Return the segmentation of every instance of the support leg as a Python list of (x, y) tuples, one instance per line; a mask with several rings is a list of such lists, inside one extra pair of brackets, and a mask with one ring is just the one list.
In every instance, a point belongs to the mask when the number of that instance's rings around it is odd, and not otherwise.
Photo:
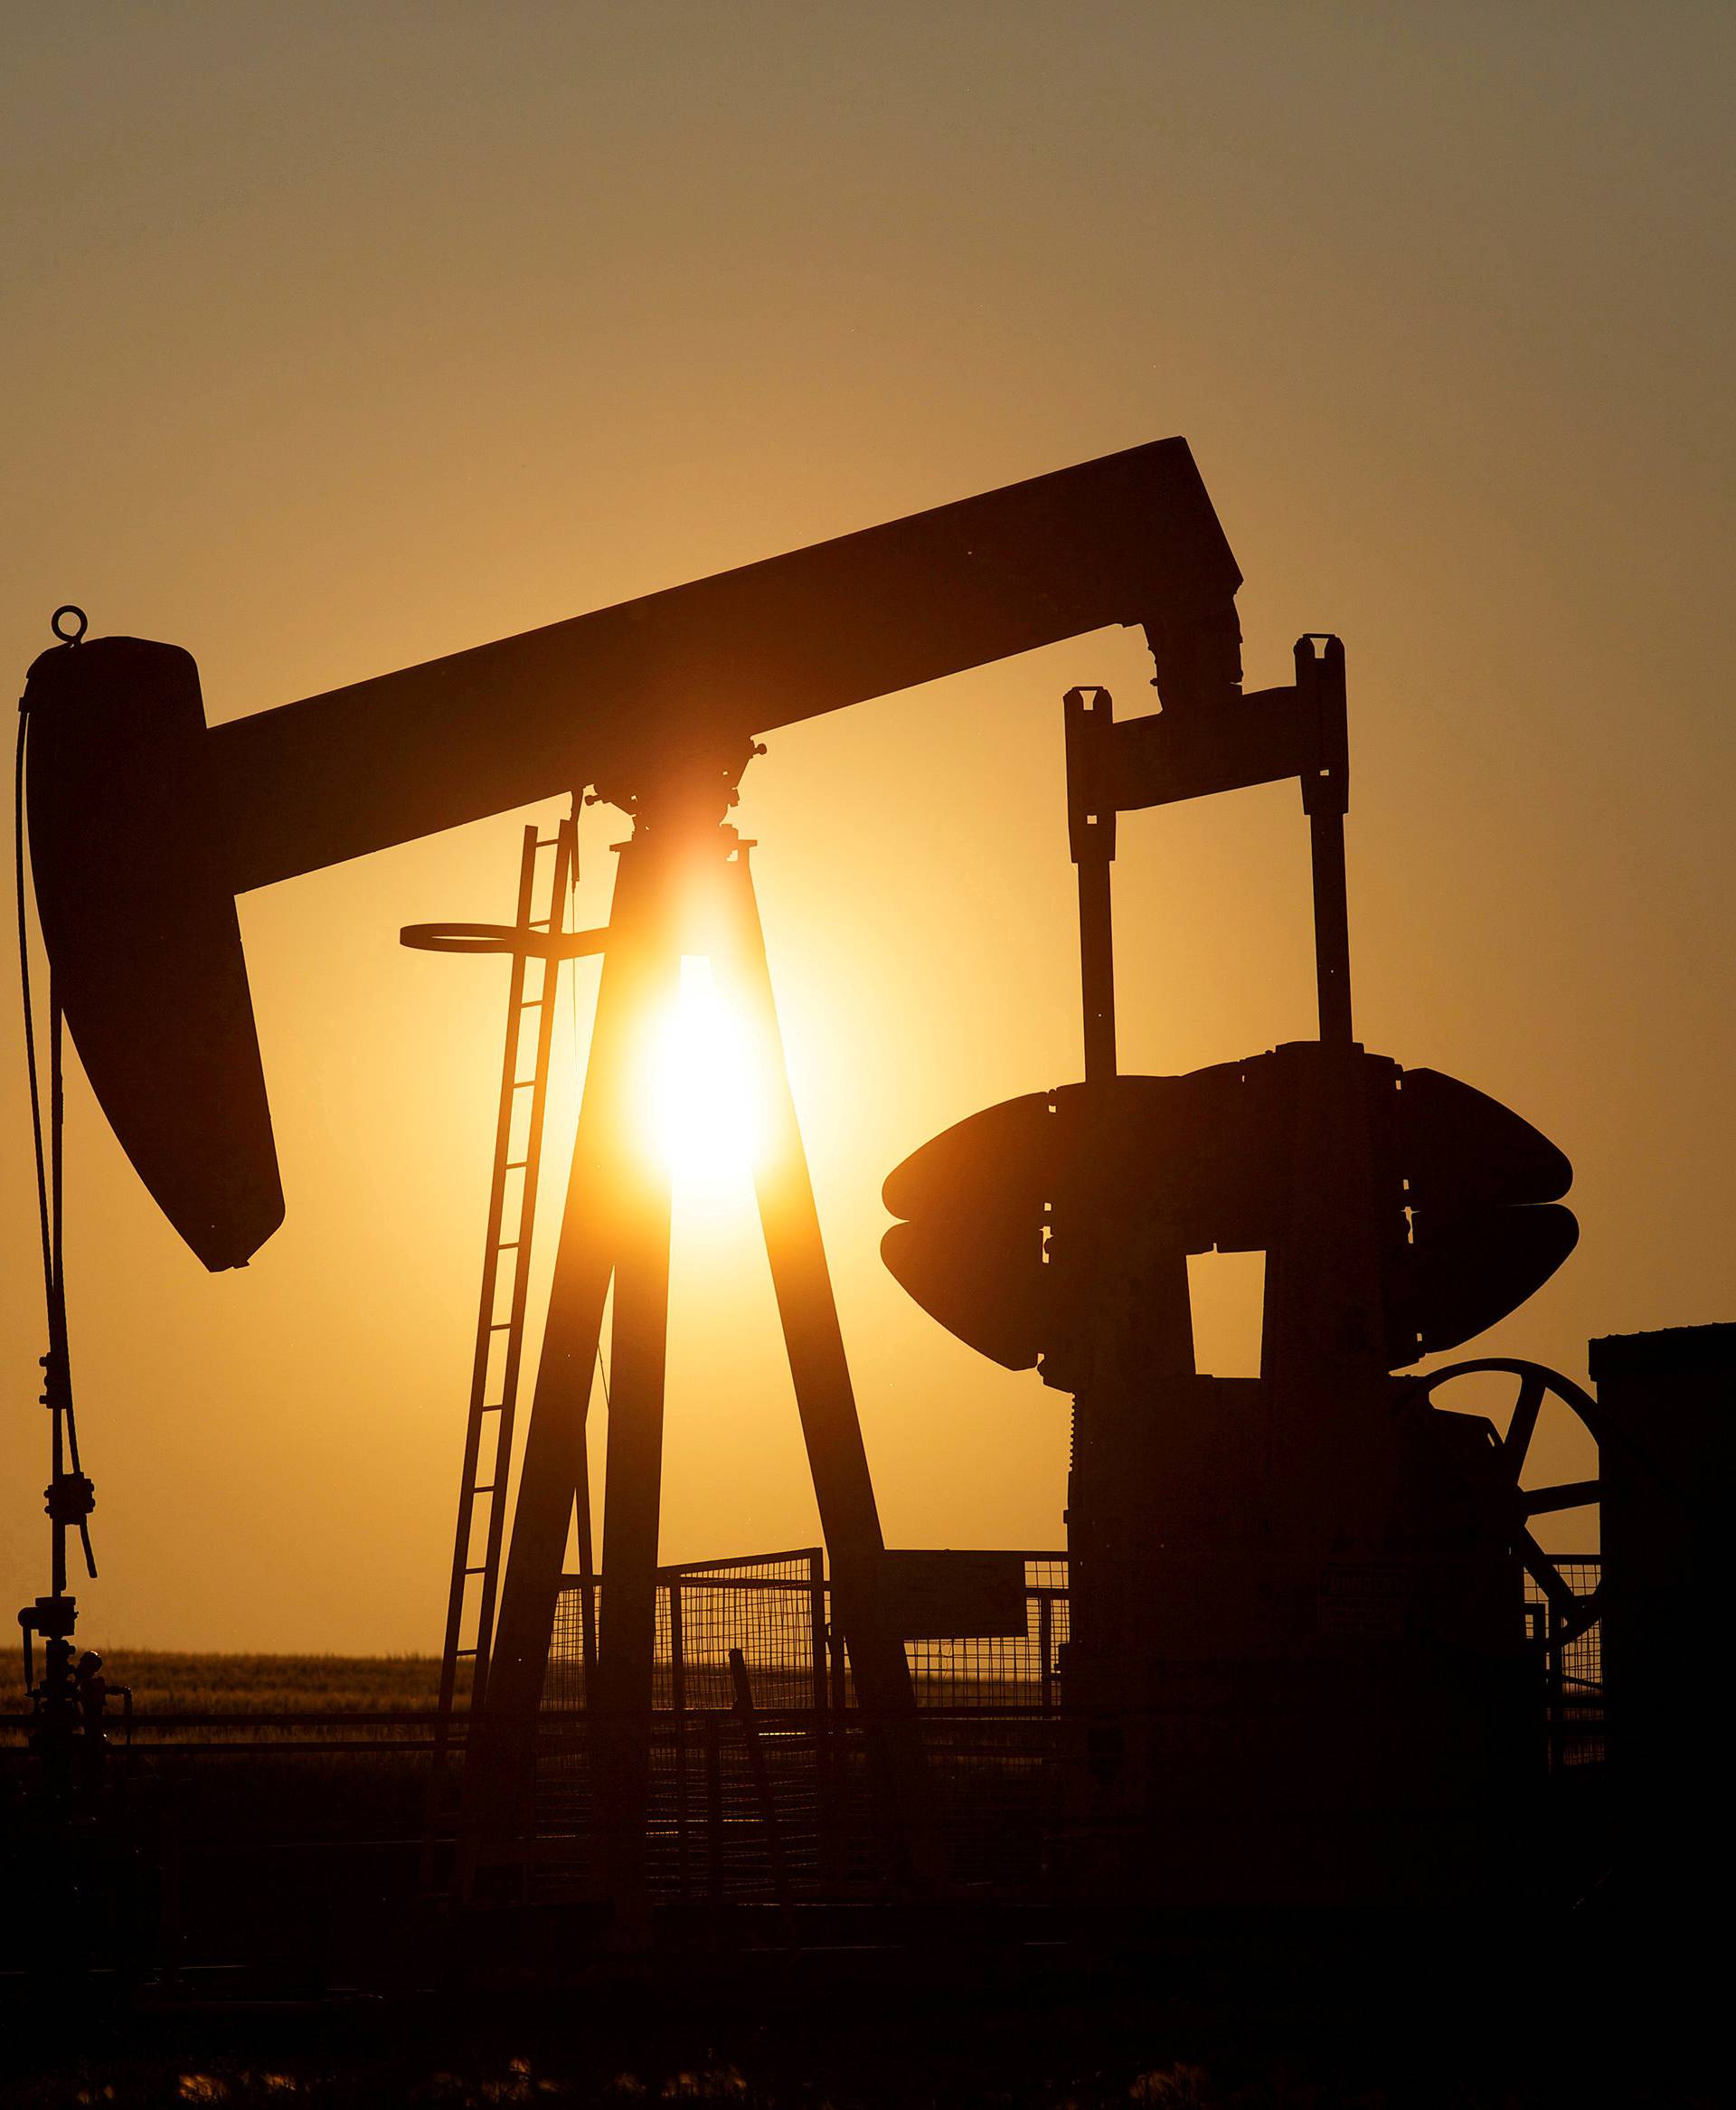
[(485, 1707), (465, 1775), (465, 1837), (508, 1840), (522, 1829), (527, 1813), (535, 1715), (543, 1688), (556, 1601), (575, 1496), (583, 1485), (586, 1426), (605, 1303), (621, 1242), (622, 1165), (637, 1037), (644, 1027), (644, 936), (656, 902), (648, 876), (628, 853), (622, 857), (603, 967), (544, 1338), (529, 1422)]
[[(602, 1595), (593, 1749), (596, 1772), (598, 1835), (605, 1888), (625, 1925), (639, 1916), (645, 1896), (645, 1840), (648, 1802), (671, 1234), (670, 1170), (646, 1152), (645, 1161), (623, 1185), (612, 1327), (613, 1355), (605, 1488)], [(679, 993), (679, 953), (665, 948), (648, 966), (643, 993), (647, 1018)]]
[(913, 1690), (901, 1638), (887, 1627), (880, 1609), (879, 1574), (884, 1546), (808, 1169), (789, 1081), (745, 846), (722, 871), (721, 925), (713, 960), (740, 1001), (752, 1046), (752, 1069), (764, 1094), (764, 1130), (756, 1176), (759, 1208), (823, 1531), (832, 1563), (835, 1616), (844, 1635), (862, 1704), (875, 1719), (896, 1800), (896, 1817), (920, 1881), (937, 1874), (915, 1728)]

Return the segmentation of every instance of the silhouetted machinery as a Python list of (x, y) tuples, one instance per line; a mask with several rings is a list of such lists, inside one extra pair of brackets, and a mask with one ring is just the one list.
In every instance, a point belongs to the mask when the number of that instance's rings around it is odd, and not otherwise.
[[(1303, 638), (1294, 683), (1198, 715), (1173, 710), (1118, 725), (1105, 691), (1066, 698), (1071, 844), (1079, 868), (1086, 1082), (990, 1107), (928, 1143), (888, 1178), (885, 1262), (915, 1299), (958, 1336), (1011, 1369), (1033, 1367), (1076, 1402), (1069, 1508), (1071, 1619), (1062, 1689), (1080, 1732), (1071, 1807), (1070, 1866), (1093, 1890), (1192, 1899), (1433, 1896), (1488, 1882), (1540, 1750), (1542, 1647), (1526, 1635), (1524, 1576), (1529, 1567), (1552, 1607), (1553, 1639), (1590, 1623), (1527, 1528), (1529, 1516), (1594, 1497), (1588, 1485), (1520, 1492), (1519, 1474), (1545, 1388), (1589, 1406), (1569, 1381), (1528, 1366), (1505, 1441), (1486, 1420), (1430, 1405), (1450, 1369), (1417, 1384), (1390, 1375), (1490, 1327), (1550, 1276), (1576, 1244), (1566, 1158), (1521, 1118), (1467, 1084), (1369, 1054), (1353, 1039), (1342, 826), (1348, 798), (1344, 653), (1336, 638)], [(1117, 1074), (1109, 881), (1118, 813), (1288, 777), (1298, 779), (1312, 842), (1320, 1037), (1175, 1078)], [(1186, 1259), (1215, 1250), (1266, 1255), (1260, 1376), (1231, 1380), (1196, 1372)]]
[[(583, 1452), (591, 1376), (611, 1282), (613, 1345), (596, 1708), (615, 1755), (599, 1789), (607, 1887), (620, 1904), (642, 1890), (670, 1218), (667, 1174), (623, 1142), (639, 1022), (671, 989), (684, 952), (712, 951), (745, 1004), (776, 1103), (760, 1206), (856, 1691), (883, 1733), (889, 1799), (914, 1839), (922, 1791), (905, 1652), (880, 1603), (881, 1528), (780, 1047), (745, 852), (725, 818), (759, 735), (800, 720), (1113, 623), (1144, 627), (1162, 710), (1118, 724), (1102, 691), (1068, 698), (1068, 772), (1085, 976), (1086, 1081), (988, 1111), (927, 1146), (889, 1180), (888, 1263), (944, 1324), (1011, 1368), (1033, 1367), (1077, 1402), (1069, 1534), (1075, 1610), (1062, 1689), (1078, 1734), (1065, 1868), (1086, 1888), (1171, 1897), (1379, 1895), (1448, 1882), (1466, 1836), (1523, 1774), (1538, 1666), (1524, 1644), (1522, 1570), (1545, 1574), (1516, 1473), (1548, 1374), (1516, 1366), (1522, 1397), (1505, 1440), (1392, 1373), (1490, 1324), (1544, 1279), (1573, 1244), (1566, 1160), (1526, 1123), (1464, 1084), (1369, 1055), (1352, 1038), (1342, 836), (1347, 775), (1343, 652), (1335, 639), (1303, 639), (1293, 687), (1241, 695), (1236, 567), (1184, 442), (1174, 439), (211, 729), (193, 659), (175, 647), (121, 637), (63, 644), (35, 662), (26, 694), (32, 864), (57, 996), (97, 1096), (139, 1174), (187, 1244), (213, 1270), (245, 1265), (285, 1210), (234, 903), (239, 894), (485, 815), (589, 786), (631, 815), (608, 929), (568, 948), (604, 958), (581, 1115), (497, 1622), (476, 1661), (476, 1736), (465, 1784), (482, 1860), (522, 1831), (529, 1746)], [(1321, 1036), (1179, 1079), (1116, 1074), (1108, 883), (1119, 811), (1295, 776), (1313, 841)], [(1212, 1248), (1267, 1254), (1264, 1351), (1257, 1381), (1194, 1372), (1185, 1260)], [(1545, 1579), (1555, 1633), (1587, 1614)]]

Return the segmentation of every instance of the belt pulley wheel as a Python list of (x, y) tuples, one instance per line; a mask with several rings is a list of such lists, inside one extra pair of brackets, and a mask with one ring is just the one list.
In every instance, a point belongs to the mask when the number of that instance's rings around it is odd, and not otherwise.
[(1504, 1479), (1512, 1489), (1514, 1540), (1524, 1566), (1544, 1597), (1547, 1615), (1543, 1632), (1528, 1644), (1539, 1653), (1559, 1649), (1588, 1632), (1599, 1621), (1602, 1607), (1602, 1584), (1582, 1594), (1575, 1591), (1562, 1573), (1559, 1559), (1538, 1544), (1530, 1526), (1540, 1516), (1599, 1503), (1600, 1482), (1597, 1478), (1532, 1489), (1521, 1484), (1543, 1403), (1551, 1395), (1566, 1404), (1596, 1439), (1599, 1416), (1596, 1401), (1574, 1381), (1548, 1367), (1522, 1358), (1474, 1358), (1439, 1368), (1409, 1381), (1406, 1390), (1412, 1401), (1436, 1407), (1436, 1394), (1458, 1379), (1492, 1373), (1517, 1378), (1517, 1395), (1504, 1433), (1490, 1418), (1483, 1416), (1501, 1461)]

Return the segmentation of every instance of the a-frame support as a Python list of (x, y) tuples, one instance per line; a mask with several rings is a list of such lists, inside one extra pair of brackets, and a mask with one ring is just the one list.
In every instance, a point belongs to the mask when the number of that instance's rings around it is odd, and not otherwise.
[(517, 1860), (528, 1851), (535, 1727), (576, 1490), (582, 1487), (586, 1420), (609, 1282), (614, 1284), (598, 1677), (588, 1700), (595, 1762), (597, 1842), (604, 1892), (627, 1919), (642, 1907), (661, 1481), (671, 1215), (670, 1170), (646, 1145), (643, 1102), (650, 1031), (677, 995), (682, 956), (709, 954), (719, 991), (735, 1005), (750, 1036), (764, 1126), (755, 1167), (756, 1196), (833, 1577), (834, 1617), (848, 1648), (862, 1708), (879, 1741), (897, 1830), (916, 1869), (926, 1869), (911, 1684), (901, 1640), (880, 1620), (878, 1581), (883, 1541), (779, 1031), (747, 854), (734, 829), (681, 804), (642, 811), (620, 856), (542, 1352), (533, 1396), (483, 1717), (475, 1727), (463, 1799), (467, 1859)]

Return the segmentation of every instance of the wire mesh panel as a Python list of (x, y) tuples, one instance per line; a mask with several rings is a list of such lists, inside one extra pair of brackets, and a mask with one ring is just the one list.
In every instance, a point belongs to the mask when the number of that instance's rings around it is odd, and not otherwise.
[(751, 1719), (713, 1711), (658, 1723), (654, 1729), (654, 1786), (648, 1838), (648, 1880), (652, 1894), (713, 1903), (819, 1895), (826, 1887), (830, 1779), (822, 1718), (813, 1713), (761, 1715), (756, 1708)]
[[(899, 1854), (884, 1763), (835, 1632), (818, 1548), (665, 1568), (658, 1587), (645, 1869), (652, 1897), (702, 1905), (873, 1896), (896, 1880)], [(1062, 1825), (1070, 1725), (1063, 1710), (1061, 1666), (1069, 1632), (1068, 1568), (1064, 1555), (1023, 1554), (1023, 1632), (908, 1640), (922, 1759), (922, 1821), (937, 1831), (952, 1885), (1002, 1897), (1042, 1895)], [(573, 1578), (561, 1591), (544, 1697), (536, 1798), (538, 1887), (547, 1895), (590, 1881), (592, 1721), (585, 1710), (585, 1662), (595, 1660), (599, 1585)], [(1601, 1631), (1596, 1626), (1547, 1651), (1550, 1748), (1554, 1765), (1591, 1764), (1602, 1756)], [(1596, 1556), (1561, 1556), (1556, 1565), (1575, 1595), (1589, 1595), (1601, 1577)], [(1526, 1613), (1533, 1632), (1546, 1632), (1547, 1602), (1528, 1582)], [(744, 1695), (731, 1675), (731, 1652), (740, 1651)]]
[[(1582, 1633), (1548, 1648), (1546, 1656), (1551, 1763), (1556, 1767), (1600, 1763), (1604, 1757), (1604, 1698), (1601, 1659), (1601, 1621), (1594, 1621)], [(1577, 1598), (1589, 1596), (1601, 1583), (1601, 1558), (1594, 1555), (1551, 1556), (1558, 1574)], [(1539, 1635), (1548, 1633), (1548, 1604), (1541, 1586), (1529, 1575), (1525, 1577), (1527, 1622), (1531, 1631)]]
[(586, 1699), (586, 1662), (593, 1660), (599, 1592), (595, 1579), (564, 1577), (557, 1595), (549, 1660), (544, 1680), (542, 1704), (545, 1714), (582, 1708)]
[[(646, 1850), (647, 1883), (654, 1896), (722, 1899), (774, 1895), (776, 1871), (807, 1893), (818, 1884), (828, 1772), (825, 1746), (829, 1720), (824, 1558), (816, 1547), (663, 1568), (656, 1588)], [(558, 1594), (542, 1702), (535, 1793), (538, 1860), (582, 1883), (589, 1870), (593, 1726), (586, 1713), (587, 1664), (595, 1661), (599, 1622), (606, 1619), (606, 1585), (597, 1578), (568, 1577)], [(731, 1668), (731, 1651), (742, 1656), (753, 1723), (741, 1719)]]
[[(823, 1554), (816, 1547), (778, 1553), (671, 1566), (660, 1570), (656, 1599), (652, 1708), (658, 1712), (729, 1711), (734, 1703), (728, 1662), (731, 1649), (741, 1649), (753, 1677), (756, 1704), (773, 1710), (825, 1707), (826, 1613)], [(543, 1696), (544, 1715), (584, 1708), (587, 1662), (594, 1660), (599, 1621), (606, 1616), (606, 1585), (598, 1578), (564, 1577), (558, 1594)]]
[(731, 1650), (741, 1650), (751, 1680), (754, 1703), (760, 1711), (821, 1710), (826, 1706), (825, 1622), (826, 1614), (822, 1555), (816, 1548), (743, 1560), (692, 1564), (667, 1571), (658, 1594), (658, 1661), (670, 1667), (667, 1705), (676, 1712), (729, 1711), (734, 1704), (729, 1661)]
[[(658, 1693), (670, 1718), (655, 1728), (649, 1879), (655, 1893), (712, 1899), (774, 1897), (781, 1882), (793, 1893), (812, 1894), (819, 1888), (828, 1785), (826, 1651), (823, 1556), (816, 1547), (748, 1558), (690, 1564), (665, 1571), (657, 1596)], [(742, 1713), (730, 1661), (736, 1651), (741, 1657), (748, 1715)]]
[[(831, 1617), (821, 1551), (805, 1548), (663, 1569), (656, 1594), (646, 1857), (647, 1881), (655, 1896), (714, 1901), (871, 1892), (890, 1878), (882, 1771)], [(920, 1709), (929, 1821), (945, 1839), (958, 1880), (1019, 1890), (1036, 1879), (1060, 1797), (1059, 1660), (1068, 1630), (1065, 1557), (1024, 1555), (1023, 1632), (963, 1638), (927, 1637), (905, 1643)], [(557, 1883), (586, 1880), (591, 1790), (585, 1665), (594, 1660), (602, 1592), (596, 1578), (571, 1577), (559, 1593), (544, 1693), (535, 1801), (538, 1859)], [(743, 1714), (730, 1663), (740, 1651), (749, 1706)]]
[(594, 1662), (598, 1608), (596, 1581), (567, 1577), (557, 1594), (550, 1655), (545, 1673), (536, 1750), (533, 1804), (532, 1878), (537, 1893), (548, 1899), (586, 1892), (593, 1871), (592, 1810), (595, 1788), (589, 1719), (585, 1712), (588, 1662)]
[(981, 1711), (925, 1717), (920, 1727), (926, 1776), (935, 1821), (945, 1847), (948, 1878), (952, 1885), (1006, 1897), (1033, 1895), (1040, 1888), (1061, 1821), (1065, 1726), (1060, 1718)]

